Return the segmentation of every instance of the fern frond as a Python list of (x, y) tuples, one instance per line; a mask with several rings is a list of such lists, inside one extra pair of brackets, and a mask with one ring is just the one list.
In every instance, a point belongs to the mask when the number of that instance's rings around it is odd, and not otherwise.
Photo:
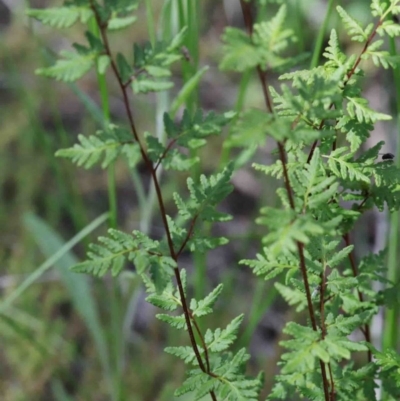
[(54, 27), (59, 28), (67, 28), (72, 26), (78, 21), (85, 23), (92, 17), (93, 13), (89, 6), (72, 6), (60, 7), (56, 8), (38, 9), (31, 9), (27, 10), (27, 15), (31, 17), (35, 18), (39, 20), (44, 24)]
[(344, 24), (346, 30), (349, 35), (353, 41), (364, 42), (368, 41), (368, 36), (371, 30), (371, 26), (364, 29), (361, 27), (360, 23), (351, 17), (349, 15), (341, 6), (337, 6), (337, 10)]
[(219, 284), (214, 290), (203, 299), (199, 301), (192, 299), (190, 304), (190, 308), (192, 311), (192, 315), (200, 317), (212, 313), (212, 309), (217, 299), (221, 293), (223, 288), (223, 284)]
[(214, 332), (209, 329), (207, 331), (204, 338), (208, 349), (211, 352), (220, 352), (226, 350), (233, 342), (236, 339), (238, 330), (241, 323), (243, 321), (244, 315), (242, 314), (237, 317), (230, 322), (226, 328), (222, 330), (218, 328)]
[(138, 159), (139, 151), (137, 144), (122, 143), (116, 140), (102, 136), (101, 133), (96, 136), (85, 137), (84, 135), (78, 135), (78, 139), (79, 143), (70, 148), (58, 150), (55, 155), (58, 157), (63, 157), (71, 159), (73, 163), (86, 168), (90, 168), (101, 161), (101, 167), (105, 168), (115, 161), (121, 152), (129, 152), (131, 161), (135, 158), (132, 152), (136, 152), (136, 159)]
[(243, 72), (256, 66), (260, 63), (261, 59), (256, 46), (252, 42), (250, 37), (246, 33), (239, 29), (231, 27), (227, 27), (224, 32), (222, 39), (224, 44), (223, 47), (223, 57), (219, 66), (221, 70), (233, 70), (239, 72)]
[(52, 78), (66, 82), (72, 82), (77, 80), (87, 73), (94, 65), (96, 57), (96, 53), (80, 54), (69, 51), (61, 51), (60, 55), (65, 58), (57, 60), (53, 66), (45, 68), (36, 69), (37, 74)]
[(337, 175), (336, 176), (345, 180), (348, 179), (351, 181), (357, 181), (364, 182), (368, 184), (370, 183), (370, 178), (363, 171), (363, 165), (355, 162), (351, 161), (352, 155), (351, 153), (345, 154), (343, 153), (347, 151), (347, 148), (343, 147), (337, 149), (331, 153), (331, 155), (324, 157), (328, 157), (328, 164), (333, 174)]
[(339, 43), (336, 31), (332, 29), (328, 44), (330, 45), (324, 51), (323, 56), (329, 60), (326, 64), (327, 66), (335, 68), (339, 68), (344, 66), (347, 58), (343, 52), (340, 49)]
[(366, 99), (357, 97), (347, 97), (348, 102), (347, 106), (347, 110), (351, 118), (356, 118), (361, 123), (374, 123), (380, 120), (391, 120), (392, 118), (391, 116), (386, 114), (377, 112), (372, 109), (368, 107), (368, 102)]

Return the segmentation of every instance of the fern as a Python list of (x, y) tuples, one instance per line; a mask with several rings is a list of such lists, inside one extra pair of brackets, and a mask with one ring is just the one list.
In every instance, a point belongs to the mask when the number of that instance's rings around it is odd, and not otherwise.
[(369, 24), (364, 30), (361, 26), (360, 23), (351, 17), (349, 15), (342, 7), (338, 6), (337, 10), (342, 20), (346, 30), (349, 35), (353, 41), (366, 42), (373, 28), (373, 24)]
[(259, 66), (264, 69), (267, 65), (272, 68), (277, 68), (281, 70), (289, 68), (294, 63), (301, 61), (307, 55), (300, 55), (296, 58), (286, 58), (282, 56), (283, 51), (287, 49), (296, 39), (292, 30), (283, 27), (286, 16), (286, 6), (282, 5), (276, 15), (270, 21), (254, 24), (254, 32), (250, 37), (240, 30), (230, 27), (226, 29), (223, 36), (224, 48), (224, 54), (219, 67), (224, 70), (231, 69), (240, 72)]
[[(398, 284), (385, 277), (385, 254), (369, 255), (357, 262), (350, 234), (363, 212), (374, 207), (392, 211), (400, 209), (400, 171), (391, 160), (378, 160), (384, 142), (378, 142), (365, 151), (364, 146), (376, 122), (390, 120), (390, 116), (372, 109), (362, 93), (363, 60), (371, 60), (377, 67), (394, 68), (400, 60), (385, 49), (385, 38), (400, 36), (400, 27), (388, 17), (400, 13), (400, 0), (371, 0), (371, 15), (377, 19), (364, 27), (341, 7), (336, 7), (341, 23), (351, 40), (361, 43), (359, 52), (349, 55), (344, 52), (336, 30), (331, 31), (328, 45), (323, 52), (325, 64), (306, 70), (301, 64), (306, 55), (289, 56), (296, 37), (286, 22), (289, 6), (280, 1), (262, 0), (240, 2), (247, 31), (227, 26), (222, 36), (223, 48), (219, 69), (249, 74), (256, 69), (267, 111), (255, 108), (242, 111), (238, 101), (237, 112), (205, 113), (190, 103), (179, 119), (174, 117), (207, 68), (198, 70), (189, 65), (186, 46), (192, 47), (191, 27), (182, 29), (169, 40), (134, 43), (132, 54), (112, 52), (109, 33), (128, 27), (137, 20), (138, 1), (116, 0), (94, 1), (70, 0), (59, 8), (29, 11), (29, 15), (53, 27), (64, 28), (79, 22), (87, 24), (90, 19), (98, 25), (99, 37), (87, 31), (85, 44), (74, 43), (74, 51), (63, 51), (54, 65), (37, 71), (41, 75), (68, 82), (77, 80), (94, 67), (99, 74), (112, 73), (119, 88), (129, 128), (112, 124), (97, 132), (78, 136), (78, 143), (55, 154), (87, 169), (99, 164), (104, 168), (121, 159), (134, 169), (141, 160), (155, 192), (163, 233), (155, 238), (136, 230), (129, 234), (113, 228), (91, 245), (86, 260), (74, 266), (74, 271), (101, 277), (109, 273), (116, 276), (129, 266), (141, 277), (147, 292), (147, 302), (163, 310), (156, 317), (174, 329), (184, 332), (187, 343), (166, 347), (165, 351), (181, 360), (187, 367), (185, 379), (175, 393), (197, 400), (209, 395), (213, 400), (258, 400), (263, 386), (262, 373), (253, 379), (246, 375), (246, 364), (250, 357), (245, 349), (230, 351), (237, 338), (244, 315), (237, 316), (224, 327), (204, 327), (223, 290), (223, 284), (217, 284), (210, 293), (190, 298), (192, 289), (181, 263), (182, 253), (203, 253), (228, 243), (228, 238), (210, 235), (212, 224), (225, 222), (232, 218), (220, 205), (232, 191), (231, 179), (237, 167), (247, 161), (266, 141), (277, 144), (276, 160), (270, 165), (254, 163), (254, 168), (279, 181), (275, 206), (269, 201), (262, 207), (257, 221), (263, 234), (262, 249), (255, 258), (240, 261), (262, 279), (275, 281), (275, 289), (289, 305), (308, 314), (302, 323), (288, 322), (283, 330), (286, 337), (280, 343), (284, 350), (279, 363), (280, 370), (268, 399), (356, 400), (375, 399), (375, 379), (381, 379), (384, 391), (394, 399), (399, 398), (399, 358), (393, 350), (378, 351), (371, 345), (370, 322), (381, 306), (399, 307)], [(182, 61), (186, 84), (163, 119), (164, 136), (154, 135), (150, 128), (139, 130), (129, 100), (131, 90), (135, 95), (168, 90), (174, 86), (172, 66)], [(219, 170), (203, 174), (198, 169), (201, 148), (233, 122), (224, 148), (241, 148), (240, 157)], [(168, 179), (178, 171), (185, 172), (187, 187), (167, 195), (160, 179), (161, 168), (168, 170)], [(269, 20), (254, 21), (252, 7), (264, 7), (268, 2), (281, 4)], [(293, 66), (297, 68), (279, 76), (280, 87), (270, 87), (269, 70), (280, 73)], [(367, 362), (357, 368), (352, 361), (355, 352), (366, 353)], [(351, 335), (358, 330), (364, 336), (362, 341), (353, 341)], [(380, 281), (385, 287), (377, 293), (371, 284)], [(189, 72), (194, 72), (192, 79), (186, 79)]]
[(72, 26), (78, 21), (85, 23), (92, 17), (93, 13), (91, 9), (87, 6), (72, 6), (65, 7), (42, 9), (31, 9), (27, 11), (27, 15), (38, 19), (44, 24), (57, 28), (67, 28)]
[(36, 72), (41, 75), (48, 77), (54, 78), (65, 82), (70, 82), (75, 81), (80, 78), (88, 72), (94, 65), (96, 57), (95, 53), (81, 54), (68, 51), (61, 51), (59, 54), (65, 58), (58, 60), (54, 66), (46, 68), (38, 69)]

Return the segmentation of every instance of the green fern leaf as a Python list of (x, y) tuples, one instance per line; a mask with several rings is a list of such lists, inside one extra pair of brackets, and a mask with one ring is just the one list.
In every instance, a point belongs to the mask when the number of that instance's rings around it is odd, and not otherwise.
[(285, 29), (283, 26), (286, 18), (287, 10), (286, 5), (282, 5), (271, 21), (258, 23), (254, 25), (253, 41), (259, 52), (260, 56), (260, 61), (262, 69), (267, 65), (273, 69), (282, 68), (287, 65), (287, 61), (279, 55), (288, 47), (291, 42), (295, 42), (296, 38), (292, 29)]
[(330, 45), (324, 51), (323, 56), (329, 60), (326, 64), (327, 66), (335, 68), (339, 68), (344, 66), (347, 58), (340, 50), (339, 43), (336, 31), (332, 29), (328, 44)]
[(217, 299), (221, 293), (223, 288), (223, 284), (219, 284), (214, 290), (203, 299), (199, 301), (192, 299), (190, 304), (190, 308), (192, 311), (192, 315), (200, 317), (212, 313), (212, 309)]
[(92, 17), (93, 13), (89, 6), (71, 6), (65, 7), (51, 8), (43, 9), (31, 9), (27, 10), (27, 15), (38, 19), (44, 24), (49, 25), (53, 27), (60, 28), (67, 28), (75, 24), (78, 20), (83, 23), (87, 23), (90, 18)]
[(138, 231), (134, 231), (132, 235), (113, 229), (108, 230), (109, 237), (99, 237), (100, 244), (91, 244), (88, 254), (89, 260), (78, 264), (72, 267), (72, 270), (91, 274), (102, 277), (110, 269), (114, 276), (118, 275), (121, 271), (126, 260), (134, 261), (139, 273), (142, 273), (148, 268), (155, 264), (161, 269), (172, 274), (172, 269), (177, 265), (170, 257), (162, 255), (159, 251), (159, 242), (152, 240)]
[(370, 137), (370, 130), (371, 132), (374, 126), (370, 123), (360, 122), (356, 119), (349, 118), (349, 116), (344, 116), (337, 122), (337, 127), (342, 132), (346, 134), (346, 138), (350, 144), (350, 149), (352, 153), (358, 150), (363, 143)]
[(354, 162), (348, 160), (352, 157), (352, 153), (344, 155), (342, 154), (347, 151), (347, 148), (343, 147), (337, 149), (331, 153), (328, 157), (328, 164), (333, 174), (340, 178), (364, 182), (368, 184), (370, 183), (370, 179), (363, 171), (364, 165)]
[[(196, 356), (194, 352), (192, 347), (186, 346), (181, 346), (177, 347), (168, 347), (164, 348), (164, 351), (169, 354), (176, 356), (181, 359), (187, 364), (195, 364), (197, 363)], [(202, 348), (198, 347), (200, 354), (204, 353), (203, 352)]]
[(174, 393), (174, 395), (178, 397), (193, 391), (198, 388), (202, 386), (203, 384), (212, 380), (208, 374), (204, 372), (199, 369), (194, 369), (189, 373), (190, 375), (184, 382)]
[[(175, 328), (179, 330), (187, 330), (186, 322), (185, 317), (184, 315), (177, 316), (173, 316), (165, 314), (158, 314), (157, 313), (156, 318), (169, 324), (170, 326)], [(188, 348), (192, 349), (191, 347)]]
[(61, 51), (60, 55), (64, 57), (64, 59), (57, 60), (53, 66), (46, 68), (37, 69), (36, 72), (37, 74), (63, 81), (68, 82), (76, 81), (84, 75), (94, 66), (96, 57), (95, 53), (83, 55), (74, 52), (66, 51)]
[(130, 16), (122, 17), (114, 16), (108, 21), (107, 28), (110, 32), (111, 31), (121, 30), (126, 28), (133, 24), (137, 19), (137, 17), (135, 16)]
[(336, 266), (346, 259), (350, 253), (351, 253), (355, 246), (351, 245), (344, 248), (339, 251), (334, 253), (332, 257), (327, 261), (327, 265), (332, 268)]
[(220, 352), (227, 349), (234, 341), (236, 339), (238, 330), (241, 323), (243, 321), (244, 315), (242, 314), (237, 317), (230, 322), (226, 328), (222, 330), (218, 328), (213, 333), (209, 328), (207, 331), (204, 338), (208, 349), (211, 352)]
[(383, 16), (389, 5), (387, 3), (380, 0), (372, 0), (371, 3), (371, 7), (372, 15), (377, 17), (378, 15), (379, 17)]
[(357, 97), (347, 97), (348, 101), (349, 101), (347, 105), (347, 110), (351, 118), (356, 118), (361, 123), (365, 122), (368, 123), (374, 123), (380, 120), (391, 120), (392, 118), (391, 116), (381, 113), (375, 111), (368, 107), (368, 102), (366, 99)]
[(243, 72), (249, 69), (256, 67), (260, 62), (261, 58), (257, 49), (252, 42), (250, 37), (244, 32), (236, 28), (227, 27), (222, 38), (224, 44), (223, 49), (223, 57), (219, 66), (221, 70), (231, 70), (239, 72)]
[(139, 150), (137, 144), (127, 144), (121, 143), (112, 139), (107, 139), (101, 136), (92, 136), (86, 137), (83, 135), (78, 135), (79, 144), (75, 144), (72, 148), (62, 149), (56, 152), (56, 157), (61, 157), (70, 158), (73, 163), (86, 168), (90, 168), (102, 159), (101, 167), (104, 168), (108, 167), (118, 156), (123, 149), (130, 146), (132, 148), (130, 153), (133, 161), (132, 151), (138, 154)]
[(227, 141), (226, 146), (234, 147), (237, 146), (251, 146), (252, 144), (260, 146), (264, 145), (266, 141), (266, 131), (265, 127), (272, 121), (272, 115), (263, 111), (256, 109), (251, 109), (244, 112), (232, 130), (232, 136)]
[[(168, 311), (173, 311), (182, 306), (179, 291), (174, 287), (170, 281), (167, 284), (162, 290), (163, 291), (158, 292), (155, 284), (150, 278), (143, 274), (142, 273), (142, 278), (146, 286), (146, 289), (149, 294), (145, 300), (155, 306)], [(180, 272), (184, 290), (185, 292), (186, 286), (186, 274), (184, 270)]]
[(400, 35), (400, 26), (396, 23), (394, 21), (386, 20), (387, 21), (383, 21), (377, 29), (377, 33), (381, 36), (383, 36), (386, 34), (393, 38), (394, 37), (396, 37)]
[(262, 216), (256, 220), (258, 224), (265, 225), (276, 228), (263, 238), (263, 242), (269, 245), (269, 250), (273, 258), (281, 254), (285, 254), (289, 252), (296, 252), (297, 248), (297, 242), (308, 243), (311, 235), (321, 235), (324, 231), (321, 225), (316, 223), (313, 217), (305, 214), (296, 217), (292, 211), (275, 209), (275, 208), (266, 207), (261, 210)]
[[(318, 342), (319, 338), (319, 334), (310, 327), (303, 326), (293, 322), (289, 322), (283, 330), (285, 334), (292, 335), (293, 339), (282, 341), (281, 345), (290, 350), (282, 356), (283, 361), (282, 372), (284, 374), (292, 373), (303, 374), (313, 371), (315, 369), (317, 357), (321, 357), (321, 347)], [(323, 356), (325, 360), (330, 358), (325, 354)]]
[(135, 93), (144, 93), (162, 91), (167, 90), (173, 87), (173, 82), (165, 79), (171, 75), (169, 68), (173, 63), (182, 59), (183, 55), (180, 48), (183, 44), (187, 29), (183, 28), (174, 38), (169, 45), (162, 42), (157, 42), (153, 47), (149, 42), (142, 46), (134, 44), (134, 65), (136, 72), (132, 84), (132, 88)]
[(348, 15), (346, 11), (341, 7), (337, 5), (337, 10), (345, 26), (347, 32), (353, 41), (363, 42), (367, 41), (370, 29), (370, 28), (364, 30), (358, 22)]
[(108, 232), (111, 237), (99, 237), (99, 241), (102, 245), (92, 244), (90, 246), (90, 252), (88, 252), (88, 257), (90, 260), (80, 263), (72, 267), (72, 271), (89, 273), (100, 277), (107, 273), (110, 268), (114, 276), (118, 275), (122, 269), (125, 262), (128, 257), (138, 251), (139, 247), (133, 236), (111, 228)]
[(276, 281), (275, 286), (275, 287), (288, 304), (293, 306), (296, 305), (296, 311), (299, 312), (303, 310), (307, 307), (307, 300), (304, 292), (301, 291), (284, 285)]
[(258, 253), (255, 260), (242, 260), (238, 263), (243, 264), (248, 266), (253, 269), (254, 274), (259, 276), (263, 276), (264, 280), (268, 280), (275, 277), (281, 273), (285, 273), (289, 270), (298, 271), (298, 260), (294, 258), (292, 254), (288, 253), (287, 255), (279, 255), (275, 260), (270, 253), (268, 248), (264, 248), (264, 255)]

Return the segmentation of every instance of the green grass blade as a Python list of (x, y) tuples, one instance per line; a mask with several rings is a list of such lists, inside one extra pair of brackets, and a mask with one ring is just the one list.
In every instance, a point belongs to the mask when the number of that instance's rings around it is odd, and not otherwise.
[[(399, 212), (398, 211), (391, 213), (390, 220), (390, 230), (388, 248), (388, 268), (387, 275), (388, 279), (394, 282), (398, 282), (400, 278), (398, 266), (398, 255), (399, 233)], [(385, 313), (383, 333), (383, 349), (390, 347), (397, 350), (398, 340), (398, 331), (399, 312), (397, 308), (393, 308), (391, 309), (386, 309)], [(394, 80), (396, 91), (397, 130), (400, 130), (400, 68), (397, 66), (393, 71)], [(397, 57), (396, 43), (394, 38), (389, 38), (390, 54)], [(397, 137), (397, 146), (395, 162), (397, 167), (400, 168), (400, 141)]]
[(265, 281), (258, 278), (256, 284), (256, 286), (253, 299), (251, 303), (252, 307), (249, 316), (249, 320), (245, 330), (243, 334), (240, 339), (239, 344), (240, 347), (248, 347), (251, 339), (255, 331), (263, 316), (274, 301), (277, 297), (278, 293), (274, 286), (266, 285)]
[(170, 111), (173, 116), (175, 116), (180, 106), (188, 102), (191, 95), (198, 86), (201, 79), (204, 74), (209, 68), (208, 66), (205, 66), (188, 79), (172, 103)]
[(69, 241), (66, 244), (62, 237), (50, 227), (40, 218), (32, 214), (25, 215), (24, 220), (25, 226), (33, 236), (42, 252), (49, 258), (23, 282), (10, 297), (6, 299), (5, 304), (11, 303), (19, 296), (39, 277), (47, 270), (53, 266), (58, 270), (61, 279), (70, 294), (72, 304), (84, 321), (94, 341), (107, 378), (110, 378), (111, 370), (109, 361), (107, 344), (103, 329), (101, 324), (97, 307), (90, 288), (89, 279), (87, 276), (74, 273), (68, 269), (79, 261), (71, 251), (72, 247), (80, 242), (84, 237), (92, 232), (106, 221), (108, 217), (108, 212), (97, 218)]
[[(49, 269), (62, 259), (77, 244), (84, 238), (102, 224), (106, 221), (108, 215), (107, 213), (100, 216), (93, 221), (66, 243), (60, 239), (58, 241), (50, 236), (46, 237), (46, 240), (49, 240), (49, 247), (51, 243), (52, 245), (53, 252), (49, 254), (50, 253), (45, 252), (49, 258), (27, 277), (4, 301), (0, 307), (0, 311), (5, 307), (12, 304), (15, 300), (21, 296), (24, 291), (28, 288)], [(37, 234), (35, 227), (38, 228), (41, 220), (37, 217), (31, 214), (25, 215), (25, 224), (29, 230), (33, 230)], [(76, 259), (69, 255), (68, 258), (69, 263), (68, 267), (76, 263)], [(61, 246), (54, 247), (55, 242)], [(43, 228), (45, 223), (41, 223)], [(70, 274), (74, 274), (71, 271)], [(57, 234), (57, 239), (59, 238)]]
[(329, 20), (333, 10), (334, 0), (329, 0), (328, 7), (327, 5), (327, 10), (323, 23), (320, 28), (317, 37), (311, 62), (310, 67), (310, 68), (314, 68), (318, 66), (320, 55), (321, 55), (324, 38)]

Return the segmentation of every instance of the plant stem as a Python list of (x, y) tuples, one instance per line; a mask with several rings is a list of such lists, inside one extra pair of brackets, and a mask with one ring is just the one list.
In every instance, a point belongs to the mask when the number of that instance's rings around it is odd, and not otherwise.
[[(388, 249), (388, 265), (387, 278), (396, 284), (400, 279), (398, 267), (398, 252), (399, 220), (399, 212), (397, 211), (391, 214), (390, 219), (390, 229)], [(397, 349), (398, 341), (398, 331), (399, 312), (397, 308), (385, 309), (384, 327), (383, 331), (382, 348), (384, 349), (388, 348)], [(393, 70), (393, 75), (396, 91), (397, 130), (396, 132), (398, 132), (400, 128), (400, 70), (398, 65)], [(397, 57), (396, 42), (394, 38), (389, 38), (390, 54)], [(396, 146), (396, 166), (400, 169), (400, 142), (396, 136), (397, 143)]]
[(319, 60), (322, 48), (327, 26), (333, 9), (333, 7), (335, 0), (329, 0), (329, 2), (327, 8), (327, 12), (326, 12), (324, 20), (319, 30), (316, 41), (314, 46), (314, 50), (310, 66), (311, 69), (317, 67), (318, 65)]
[[(298, 253), (300, 261), (300, 268), (306, 293), (308, 309), (313, 330), (318, 331), (313, 304), (312, 303), (310, 287), (309, 285), (307, 271), (304, 254), (304, 244), (297, 240), (296, 246), (297, 244)], [(280, 158), (283, 168), (284, 181), (291, 209), (295, 211), (295, 206), (287, 169), (285, 151), (283, 143), (277, 142)], [(266, 107), (269, 112), (273, 114), (273, 108), (268, 89), (267, 80), (267, 74), (261, 70), (261, 66), (257, 66), (257, 70), (264, 96)], [(253, 21), (250, 8), (250, 3), (246, 3), (244, 0), (240, 0), (246, 27), (250, 36), (252, 35), (253, 27)], [(330, 401), (329, 392), (329, 386), (324, 362), (320, 358), (319, 360), (323, 384), (324, 394), (326, 401)]]
[[(122, 396), (122, 362), (125, 354), (124, 345), (124, 341), (121, 335), (122, 320), (121, 317), (121, 306), (118, 294), (118, 285), (112, 278), (110, 295), (111, 301), (111, 325), (114, 353), (114, 370), (113, 374), (114, 382), (114, 393), (113, 395), (116, 400), (120, 400)], [(115, 166), (112, 162), (107, 168), (109, 208), (109, 228), (117, 229), (117, 194), (115, 176)], [(96, 72), (102, 107), (103, 123), (103, 129), (107, 131), (110, 120), (110, 109), (109, 98), (105, 74), (101, 74), (96, 68)], [(92, 18), (89, 22), (89, 28), (96, 37), (100, 38), (100, 27), (96, 18)]]
[[(349, 259), (353, 274), (354, 278), (358, 276), (358, 272), (354, 257), (354, 253), (353, 251), (349, 253)], [(370, 329), (369, 324), (365, 324), (363, 332), (365, 339), (368, 343), (371, 343)], [(350, 246), (351, 244), (349, 233), (347, 233), (343, 236), (346, 246)], [(358, 289), (357, 288), (358, 297), (361, 302), (365, 301), (364, 300), (362, 292)], [(369, 348), (367, 353), (368, 357), (368, 362), (372, 362), (372, 354), (370, 349)]]
[[(130, 127), (134, 138), (138, 144), (142, 158), (151, 176), (152, 181), (154, 185), (161, 216), (167, 239), (167, 242), (171, 258), (177, 263), (174, 269), (174, 273), (177, 283), (178, 290), (184, 314), (186, 324), (189, 335), (192, 348), (195, 354), (198, 365), (202, 371), (216, 377), (212, 373), (207, 371), (207, 368), (202, 359), (195, 337), (191, 320), (195, 319), (191, 315), (187, 302), (178, 266), (178, 255), (174, 248), (171, 232), (168, 223), (166, 209), (157, 173), (152, 163), (147, 154), (138, 134), (131, 109), (127, 90), (127, 86), (123, 82), (118, 70), (116, 63), (112, 55), (106, 30), (106, 24), (102, 23), (93, 1), (91, 0), (91, 6), (95, 16), (98, 25), (100, 29), (101, 36), (106, 54), (110, 57), (111, 66), (123, 96), (123, 103), (129, 122)], [(217, 400), (214, 391), (211, 390), (209, 393), (213, 401)]]

